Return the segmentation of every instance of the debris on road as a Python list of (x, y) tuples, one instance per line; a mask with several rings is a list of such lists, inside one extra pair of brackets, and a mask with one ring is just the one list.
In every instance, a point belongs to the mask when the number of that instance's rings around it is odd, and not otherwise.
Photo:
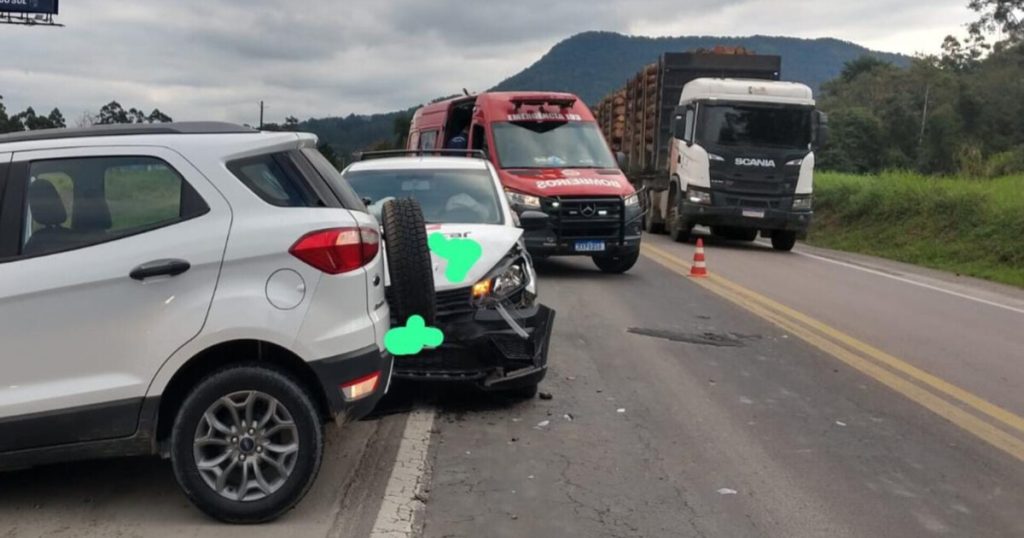
[(550, 421), (549, 420), (545, 420), (540, 422), (539, 422), (535, 428), (535, 429), (539, 429), (547, 427), (550, 423)]
[(568, 414), (564, 414), (563, 417), (565, 420), (570, 421), (570, 422), (574, 420), (574, 418), (572, 414), (566, 413)]
[(841, 427), (846, 427), (847, 425), (847, 424), (841, 421), (836, 421), (836, 425), (840, 426)]
[(550, 393), (546, 392), (541, 392), (540, 391), (539, 396), (541, 400), (552, 400), (554, 396)]
[(623, 414), (627, 411), (626, 410), (625, 408), (619, 408), (616, 413)]
[(717, 489), (717, 493), (724, 496), (731, 495), (737, 495), (738, 491), (733, 489), (727, 488), (722, 488), (718, 490)]

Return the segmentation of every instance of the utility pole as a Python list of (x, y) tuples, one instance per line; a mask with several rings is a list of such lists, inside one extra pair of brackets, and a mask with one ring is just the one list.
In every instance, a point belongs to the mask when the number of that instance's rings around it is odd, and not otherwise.
[(923, 146), (926, 127), (927, 117), (929, 105), (930, 97), (930, 82), (926, 86), (925, 100), (923, 109), (920, 133), (919, 136), (919, 142), (918, 146), (919, 150)]
[(264, 102), (262, 99), (259, 104), (259, 129), (263, 131), (264, 123)]

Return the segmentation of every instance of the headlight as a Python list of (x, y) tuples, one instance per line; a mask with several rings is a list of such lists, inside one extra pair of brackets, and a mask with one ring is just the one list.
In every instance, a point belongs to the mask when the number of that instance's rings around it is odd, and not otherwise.
[(708, 156), (709, 160), (712, 161), (724, 162), (725, 160), (724, 158), (720, 156), (715, 154), (709, 153)]
[(496, 276), (492, 276), (480, 281), (473, 286), (472, 291), (474, 299), (482, 299), (490, 297), (501, 300), (513, 295), (528, 286), (531, 281), (530, 274), (525, 265), (525, 260), (521, 259), (510, 265), (502, 272)]
[(687, 190), (687, 199), (692, 203), (706, 205), (710, 205), (712, 200), (711, 199), (711, 194), (710, 192), (694, 190)]
[(793, 166), (797, 167), (802, 166), (803, 162), (803, 158), (799, 159), (792, 160), (786, 163), (786, 166)]
[(802, 196), (794, 199), (792, 208), (795, 210), (801, 210), (808, 211), (813, 208), (813, 198), (810, 196)]
[(634, 193), (634, 194), (629, 195), (624, 198), (624, 205), (628, 208), (635, 207), (639, 206), (639, 198), (638, 194)]
[(537, 209), (541, 208), (541, 200), (539, 197), (516, 192), (512, 191), (506, 190), (506, 194), (509, 201), (513, 206), (524, 207), (526, 208)]

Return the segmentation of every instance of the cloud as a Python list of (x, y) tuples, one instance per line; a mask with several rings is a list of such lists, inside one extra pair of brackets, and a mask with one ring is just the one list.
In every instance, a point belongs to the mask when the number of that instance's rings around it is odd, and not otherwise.
[(558, 41), (584, 30), (608, 30), (644, 35), (740, 35), (761, 34), (841, 38), (879, 49), (909, 53), (936, 51), (944, 34), (957, 33), (970, 17), (963, 0), (911, 0), (897, 5), (881, 0), (837, 4), (807, 0), (634, 0), (630, 2), (603, 0), (520, 1), (512, 2), (449, 0), (351, 0), (345, 3), (327, 0), (177, 0), (173, 2), (113, 3), (99, 0), (62, 3), (62, 29), (6, 27), (0, 33), (4, 62), (0, 64), (0, 92), (8, 109), (60, 107), (70, 119), (113, 100), (144, 109), (159, 108), (177, 119), (218, 119), (243, 122), (256, 122), (258, 101), (267, 101), (269, 120), (278, 121), (289, 115), (307, 117), (396, 110), (466, 89), (483, 90), (533, 63)]

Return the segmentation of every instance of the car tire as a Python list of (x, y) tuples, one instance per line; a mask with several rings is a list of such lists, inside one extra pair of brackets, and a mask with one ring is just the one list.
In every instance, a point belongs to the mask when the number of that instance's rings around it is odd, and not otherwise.
[(205, 378), (185, 399), (177, 413), (171, 432), (171, 460), (177, 482), (189, 500), (204, 513), (223, 522), (238, 524), (264, 523), (278, 518), (298, 504), (309, 490), (319, 471), (323, 455), (324, 433), (321, 414), (301, 385), (285, 373), (264, 366), (242, 365), (227, 368)]
[(621, 256), (595, 256), (592, 258), (594, 263), (602, 272), (612, 274), (622, 274), (634, 267), (638, 260), (640, 255), (640, 250), (635, 251)]
[(392, 316), (403, 327), (411, 316), (420, 315), (429, 327), (436, 323), (436, 301), (431, 258), (422, 210), (419, 203), (412, 199), (398, 199), (387, 202), (382, 209), (382, 221), (390, 282), (388, 298)]
[(797, 236), (796, 232), (790, 231), (776, 231), (772, 233), (771, 240), (772, 245), (775, 250), (788, 252), (792, 250), (796, 244)]

